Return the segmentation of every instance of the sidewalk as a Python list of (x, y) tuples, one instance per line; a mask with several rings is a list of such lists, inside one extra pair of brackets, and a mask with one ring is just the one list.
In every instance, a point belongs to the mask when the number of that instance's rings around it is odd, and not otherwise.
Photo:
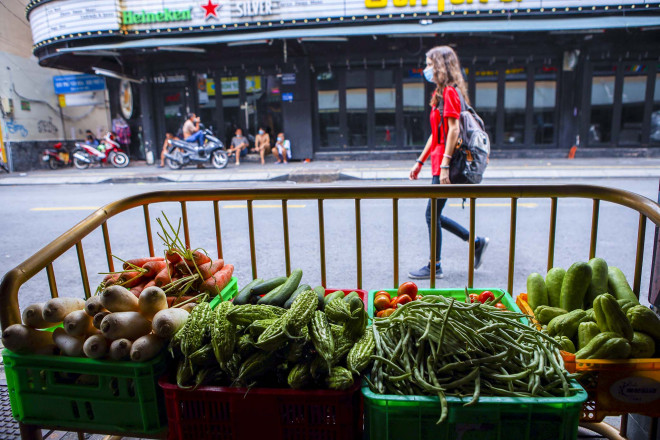
[[(295, 162), (286, 165), (271, 163), (262, 165), (249, 159), (238, 166), (232, 163), (220, 171), (210, 167), (202, 169), (191, 167), (178, 171), (146, 165), (143, 161), (132, 162), (127, 168), (119, 169), (109, 167), (80, 170), (73, 168), (53, 170), (38, 170), (22, 173), (0, 174), (0, 185), (8, 186), (13, 185), (89, 184), (106, 183), (167, 182), (193, 183), (198, 182), (284, 181), (305, 182), (332, 182), (338, 180), (407, 180), (413, 160), (343, 161), (314, 161), (309, 163)], [(660, 178), (660, 158), (584, 158), (574, 159), (492, 159), (485, 174), (484, 183), (500, 179), (552, 179), (581, 178)], [(419, 179), (431, 179), (430, 160), (423, 169)]]

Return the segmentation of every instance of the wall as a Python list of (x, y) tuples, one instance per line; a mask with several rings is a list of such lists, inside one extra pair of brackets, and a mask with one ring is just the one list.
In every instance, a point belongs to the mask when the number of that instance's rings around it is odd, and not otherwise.
[(41, 167), (40, 156), (43, 146), (56, 141), (68, 141), (84, 138), (84, 132), (88, 129), (100, 135), (109, 128), (109, 120), (106, 105), (59, 108), (58, 98), (53, 89), (53, 76), (72, 73), (62, 70), (41, 68), (32, 53), (32, 38), (30, 29), (24, 15), (25, 0), (0, 3), (0, 127), (2, 131), (2, 137), (13, 171), (22, 171)]

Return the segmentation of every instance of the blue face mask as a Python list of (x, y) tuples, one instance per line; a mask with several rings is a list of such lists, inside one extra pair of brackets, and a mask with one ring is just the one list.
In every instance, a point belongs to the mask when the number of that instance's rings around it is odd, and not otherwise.
[(259, 130), (259, 134), (264, 134), (265, 133), (264, 130)]
[(423, 72), (424, 78), (429, 82), (433, 83), (433, 73), (434, 75), (433, 67), (428, 67), (423, 70)]

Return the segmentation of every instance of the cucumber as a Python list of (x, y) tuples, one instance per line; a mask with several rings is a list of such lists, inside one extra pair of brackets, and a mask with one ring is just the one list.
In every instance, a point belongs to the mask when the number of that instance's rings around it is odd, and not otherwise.
[(234, 299), (233, 302), (234, 305), (243, 305), (248, 304), (251, 294), (251, 289), (257, 285), (263, 282), (263, 280), (259, 278), (253, 280), (244, 287), (237, 295)]
[(326, 306), (330, 301), (331, 301), (335, 299), (343, 299), (344, 297), (344, 292), (340, 290), (339, 290), (329, 294), (324, 297), (324, 302)]
[(287, 277), (274, 277), (259, 284), (251, 288), (251, 295), (262, 295), (266, 294), (270, 292), (275, 288), (283, 284), (287, 281)]
[(537, 307), (541, 305), (548, 305), (548, 296), (546, 284), (542, 276), (538, 273), (533, 273), (528, 276), (526, 284), (529, 304), (532, 310), (536, 310)]
[(591, 266), (585, 262), (575, 262), (567, 271), (562, 284), (560, 302), (560, 307), (570, 312), (577, 309), (582, 309), (584, 302), (585, 296), (591, 282), (592, 274)]
[(310, 286), (306, 284), (303, 284), (299, 286), (287, 300), (284, 305), (284, 309), (288, 309), (292, 306), (291, 305), (295, 299), (301, 292), (309, 290), (312, 290), (311, 286)]
[(351, 298), (355, 297), (360, 298), (359, 294), (357, 292), (353, 291), (349, 293), (344, 297), (344, 301), (348, 303), (349, 301), (350, 303)]
[(560, 302), (561, 287), (564, 277), (566, 273), (565, 269), (558, 267), (554, 267), (547, 272), (545, 279), (545, 283), (547, 288), (548, 300), (548, 306), (559, 308)]
[(282, 307), (285, 303), (298, 287), (302, 277), (302, 269), (295, 269), (282, 285), (281, 284), (277, 290), (273, 290), (261, 298), (256, 304), (265, 304), (275, 306)]
[(590, 284), (585, 297), (584, 306), (585, 309), (591, 308), (593, 304), (593, 300), (600, 294), (608, 292), (608, 266), (604, 259), (600, 258), (592, 258), (588, 263), (592, 270), (592, 275)]
[(613, 296), (617, 299), (625, 299), (630, 301), (637, 305), (639, 302), (637, 297), (630, 287), (622, 271), (616, 267), (612, 266), (608, 266), (608, 286)]
[(318, 310), (324, 310), (325, 304), (325, 288), (322, 286), (317, 286), (312, 289), (317, 293), (319, 301), (318, 306)]

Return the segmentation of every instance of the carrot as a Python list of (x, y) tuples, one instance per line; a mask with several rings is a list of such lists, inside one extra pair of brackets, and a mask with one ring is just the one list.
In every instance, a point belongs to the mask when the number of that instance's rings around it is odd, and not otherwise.
[(220, 270), (224, 265), (224, 259), (219, 259), (214, 261), (206, 263), (200, 266), (199, 265), (199, 269), (203, 279), (205, 280), (209, 278), (214, 274)]
[(166, 267), (167, 263), (165, 260), (161, 260), (157, 261), (151, 261), (146, 263), (142, 268), (147, 270), (147, 272), (143, 274), (143, 277), (148, 278), (153, 278), (161, 271)]
[(103, 281), (106, 285), (110, 284), (113, 284), (117, 282), (117, 280), (121, 274), (119, 273), (109, 273), (111, 274), (107, 274), (103, 279)]
[(186, 276), (191, 275), (194, 271), (194, 266), (190, 266), (184, 261), (180, 261), (174, 265), (177, 273), (182, 274), (180, 275)]
[(204, 292), (208, 292), (211, 294), (219, 294), (222, 289), (224, 289), (230, 281), (233, 273), (234, 266), (230, 264), (225, 266), (211, 277), (204, 281), (202, 285), (200, 290)]
[(169, 264), (154, 278), (154, 282), (156, 286), (161, 287), (168, 284), (172, 281), (171, 277), (174, 272), (174, 264)]
[(192, 254), (192, 260), (186, 260), (186, 261), (189, 266), (193, 266), (193, 260), (196, 266), (198, 267), (211, 261), (211, 258), (207, 256), (207, 255), (200, 251), (193, 251)]
[(60, 298), (54, 298), (46, 302), (44, 306), (42, 315), (44, 320), (48, 322), (57, 323), (62, 322), (64, 319), (70, 312), (83, 309), (86, 301), (80, 298), (62, 297)]
[(146, 263), (153, 261), (164, 261), (164, 257), (147, 257), (145, 258), (139, 258), (128, 260), (123, 264), (123, 269), (126, 270), (130, 269), (132, 267), (131, 265), (139, 267), (143, 267)]
[(173, 251), (167, 251), (166, 254), (166, 258), (168, 262), (172, 264), (176, 264), (177, 262), (181, 261), (181, 256), (177, 253)]
[(154, 286), (155, 286), (155, 280), (152, 280), (148, 282), (144, 287), (144, 289)]
[(138, 285), (131, 288), (130, 287), (130, 292), (139, 298), (140, 295), (143, 290), (145, 289), (147, 282), (145, 282), (143, 283)]
[(46, 303), (35, 303), (25, 308), (22, 314), (23, 323), (28, 326), (35, 329), (39, 329), (52, 327), (58, 324), (43, 320), (43, 309)]
[(101, 322), (101, 330), (106, 338), (114, 340), (115, 339), (125, 338), (130, 340), (134, 340), (151, 332), (152, 327), (150, 322), (138, 312), (118, 312), (107, 315)]
[(138, 311), (139, 309), (137, 297), (124, 287), (120, 286), (111, 286), (101, 293), (101, 300), (103, 305), (108, 311), (113, 312)]
[(11, 351), (19, 353), (32, 353), (38, 350), (53, 344), (52, 332), (36, 330), (23, 324), (13, 324), (5, 329), (2, 333), (2, 342), (4, 346)]
[(140, 284), (144, 282), (144, 278), (142, 276), (142, 272), (132, 271), (128, 272), (125, 272), (120, 275), (118, 282), (122, 284), (125, 288), (130, 288)]

